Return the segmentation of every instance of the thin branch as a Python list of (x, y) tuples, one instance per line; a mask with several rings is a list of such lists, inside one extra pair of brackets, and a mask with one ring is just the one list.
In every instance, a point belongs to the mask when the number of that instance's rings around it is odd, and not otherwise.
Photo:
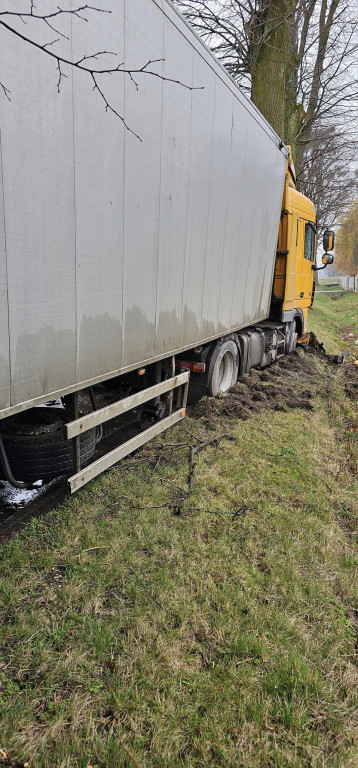
[[(26, 17), (42, 21), (55, 30), (49, 21), (65, 14), (70, 14), (84, 21), (89, 20), (80, 14), (89, 10), (107, 13), (112, 13), (110, 11), (85, 4), (73, 10), (59, 8), (54, 13), (40, 15), (34, 12), (35, 6), (32, 1), (29, 13), (22, 13), (10, 11), (0, 12), (0, 25), (12, 34), (19, 38), (24, 42), (38, 49), (56, 61), (58, 74), (57, 91), (60, 92), (62, 78), (67, 77), (63, 70), (61, 65), (66, 65), (84, 72), (91, 77), (93, 84), (93, 90), (97, 91), (104, 103), (106, 112), (110, 111), (121, 121), (124, 127), (140, 141), (143, 141), (140, 137), (127, 123), (124, 117), (110, 104), (98, 82), (98, 76), (108, 74), (122, 74), (128, 76), (138, 90), (139, 86), (134, 77), (136, 75), (146, 75), (157, 78), (164, 82), (168, 82), (179, 85), (188, 90), (202, 90), (203, 86), (195, 86), (186, 84), (177, 79), (168, 77), (150, 68), (154, 64), (161, 63), (165, 59), (150, 59), (141, 67), (134, 69), (124, 67), (124, 62), (112, 67), (102, 68), (91, 67), (86, 65), (89, 60), (97, 60), (104, 55), (117, 56), (114, 51), (99, 51), (93, 54), (84, 54), (82, 58), (75, 61), (67, 58), (51, 50), (50, 47), (59, 42), (60, 38), (41, 45), (6, 22), (3, 17), (15, 17), (25, 21)], [(4, 95), (9, 99), (9, 90), (0, 82)], [(56, 30), (61, 37), (67, 37), (62, 33)]]
[[(31, 8), (30, 12), (4, 11), (0, 12), (0, 16), (11, 16), (21, 18), (29, 17), (34, 19), (46, 21), (46, 20), (67, 14), (78, 16), (81, 12), (88, 11), (93, 11), (111, 14), (110, 10), (97, 7), (86, 4), (75, 9), (61, 9), (58, 5), (58, 10), (48, 14), (38, 14), (34, 13), (35, 4), (33, 0), (31, 0)], [(84, 17), (78, 17), (87, 22), (88, 20)]]
[(60, 60), (58, 60), (57, 63), (57, 69), (59, 74), (58, 76), (57, 89), (58, 93), (60, 93), (60, 89), (62, 78), (67, 78), (67, 75), (62, 72)]
[(5, 97), (10, 101), (11, 101), (9, 94), (10, 94), (10, 90), (1, 82), (0, 81), (0, 86), (2, 89)]
[(188, 479), (188, 483), (189, 495), (192, 491), (194, 474), (196, 463), (196, 455), (207, 446), (214, 444), (217, 446), (222, 439), (235, 440), (235, 437), (230, 433), (225, 432), (211, 439), (204, 441), (200, 443), (196, 446), (191, 448), (190, 453), (189, 468)]
[[(112, 55), (116, 56), (118, 55), (114, 52), (106, 51), (100, 51), (96, 53), (91, 55), (85, 55), (80, 59), (78, 61), (74, 62), (74, 66), (78, 66), (79, 65), (83, 62), (90, 59), (94, 58), (94, 59), (98, 60), (98, 57), (104, 55)], [(121, 66), (125, 63), (123, 62), (117, 66)]]
[(44, 44), (43, 47), (44, 50), (48, 47), (53, 45), (58, 42), (59, 42), (59, 38), (58, 38), (54, 40)]
[(129, 127), (122, 115), (118, 112), (110, 105), (103, 92), (99, 86), (96, 80), (95, 74), (92, 71), (91, 76), (94, 84), (93, 91), (97, 90), (105, 104), (105, 110), (111, 112), (120, 119), (126, 129), (131, 133), (141, 142), (143, 142), (139, 135), (134, 132), (134, 130)]

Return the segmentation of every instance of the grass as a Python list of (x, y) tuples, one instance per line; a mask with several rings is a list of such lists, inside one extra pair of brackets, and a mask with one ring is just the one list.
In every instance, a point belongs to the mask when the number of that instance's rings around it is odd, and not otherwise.
[(354, 358), (358, 358), (358, 346), (355, 346), (355, 342), (358, 338), (358, 295), (350, 292), (342, 292), (342, 294), (321, 294), (317, 292), (315, 298), (314, 305), (309, 311), (309, 329), (314, 331), (318, 337), (325, 345), (327, 352), (337, 354), (344, 350), (348, 351)]
[[(358, 762), (357, 684), (358, 680), (357, 519), (354, 414), (343, 371), (301, 351), (289, 375), (287, 365), (270, 369), (269, 380), (254, 373), (246, 387), (258, 382), (271, 409), (263, 408), (244, 420), (234, 417), (234, 399), (204, 401), (185, 421), (94, 482), (47, 517), (36, 520), (2, 546), (0, 653), (0, 745), (13, 761), (29, 761), (33, 768), (139, 768), (219, 768), (353, 768)], [(344, 297), (341, 312), (335, 312), (336, 303), (321, 296), (310, 313), (310, 326), (320, 336), (320, 328), (331, 310), (330, 351), (340, 351), (342, 328), (350, 325), (351, 297)], [(310, 393), (312, 409), (288, 407), (283, 397), (272, 398), (272, 381), (292, 386), (299, 402)], [(189, 446), (226, 434), (197, 453), (192, 492), (188, 493)]]

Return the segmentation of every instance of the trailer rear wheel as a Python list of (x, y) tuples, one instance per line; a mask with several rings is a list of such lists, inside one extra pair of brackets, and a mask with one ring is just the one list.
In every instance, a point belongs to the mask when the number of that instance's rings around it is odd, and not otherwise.
[(232, 340), (227, 340), (217, 347), (211, 361), (211, 370), (209, 374), (208, 391), (210, 395), (215, 396), (228, 392), (235, 384), (238, 378), (239, 362), (239, 352), (236, 343)]
[[(46, 483), (60, 476), (69, 476), (74, 470), (73, 448), (72, 441), (67, 441), (64, 437), (64, 424), (69, 420), (61, 410), (48, 408), (36, 409), (36, 416), (31, 423), (31, 411), (21, 415), (28, 418), (22, 420), (16, 416), (4, 421), (2, 425), (2, 438), (12, 473), (16, 480), (30, 482), (41, 480)], [(94, 456), (96, 444), (95, 429), (92, 429), (80, 436), (81, 465), (85, 466)], [(5, 479), (2, 466), (0, 461), (0, 479)]]

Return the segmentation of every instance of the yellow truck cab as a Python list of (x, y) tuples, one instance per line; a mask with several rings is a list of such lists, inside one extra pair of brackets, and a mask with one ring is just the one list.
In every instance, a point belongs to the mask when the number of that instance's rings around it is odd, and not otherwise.
[(314, 203), (295, 189), (295, 172), (290, 150), (287, 167), (278, 240), (278, 244), (272, 300), (274, 314), (281, 322), (289, 322), (295, 319), (298, 338), (302, 337), (307, 331), (307, 322), (308, 308), (312, 305), (314, 293), (314, 269), (316, 261), (316, 217)]

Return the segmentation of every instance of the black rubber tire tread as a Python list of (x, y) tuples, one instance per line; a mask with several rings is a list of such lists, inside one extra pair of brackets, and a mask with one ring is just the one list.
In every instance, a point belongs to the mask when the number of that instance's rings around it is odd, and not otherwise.
[[(73, 446), (72, 441), (65, 440), (62, 431), (54, 434), (44, 434), (37, 436), (10, 436), (3, 434), (3, 441), (12, 473), (15, 479), (19, 481), (34, 482), (40, 479), (47, 482), (61, 476), (68, 476), (74, 473)], [(80, 436), (81, 466), (85, 466), (94, 456), (96, 444), (95, 428)], [(0, 478), (5, 479), (2, 466), (0, 461)]]

